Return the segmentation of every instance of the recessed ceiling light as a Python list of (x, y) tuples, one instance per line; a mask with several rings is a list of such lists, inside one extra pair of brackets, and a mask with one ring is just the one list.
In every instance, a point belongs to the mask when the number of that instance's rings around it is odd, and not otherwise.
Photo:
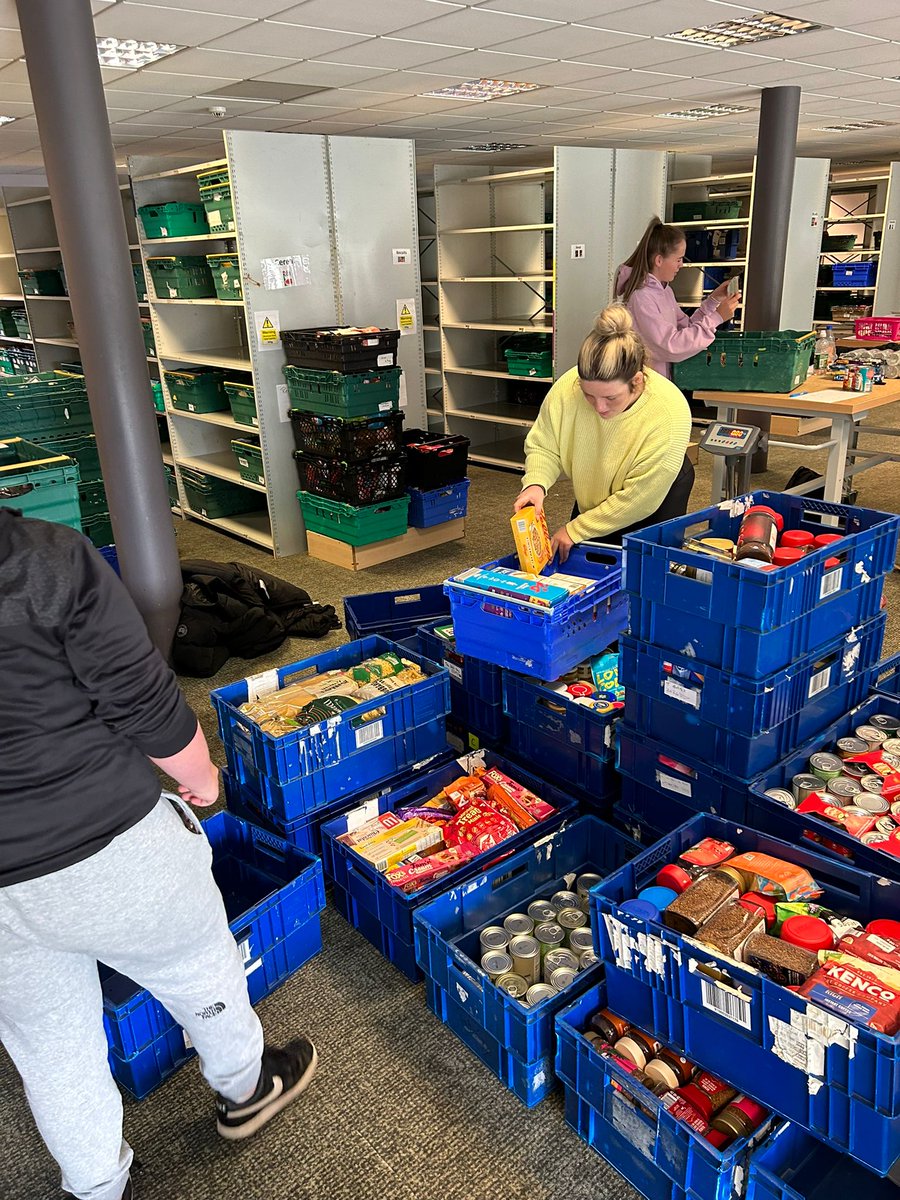
[(492, 143), (472, 144), (461, 147), (454, 147), (452, 152), (464, 152), (495, 153), (505, 151), (529, 148), (528, 144), (521, 144), (496, 142)]
[(712, 104), (686, 109), (654, 114), (656, 118), (689, 121), (700, 121), (716, 117), (744, 113), (753, 111), (747, 106)]
[(729, 48), (823, 29), (822, 25), (809, 21), (768, 12), (760, 12), (749, 17), (720, 21), (708, 25), (687, 28), (667, 36), (671, 39), (690, 42), (717, 48)]
[(815, 127), (815, 131), (836, 132), (845, 132), (858, 131), (885, 127), (889, 127), (893, 122), (873, 120), (867, 121), (859, 121), (836, 124), (824, 127)]
[(184, 48), (180, 45), (130, 39), (120, 39), (113, 37), (97, 38), (98, 56), (101, 66), (116, 68), (138, 69), (175, 53)]
[(457, 99), (472, 101), (485, 101), (539, 89), (542, 85), (534, 83), (526, 83), (489, 79), (477, 79), (420, 94), (427, 97)]

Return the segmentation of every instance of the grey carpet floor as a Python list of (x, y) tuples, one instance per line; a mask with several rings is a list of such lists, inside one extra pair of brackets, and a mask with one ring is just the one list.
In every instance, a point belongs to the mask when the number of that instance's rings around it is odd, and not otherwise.
[[(259, 1007), (269, 1039), (284, 1042), (300, 1030), (312, 1036), (320, 1050), (320, 1071), (307, 1096), (257, 1138), (239, 1149), (222, 1143), (215, 1135), (211, 1101), (194, 1061), (142, 1103), (125, 1102), (125, 1130), (143, 1165), (136, 1177), (138, 1200), (373, 1200), (390, 1195), (398, 1200), (483, 1200), (503, 1196), (532, 1200), (630, 1200), (636, 1193), (565, 1125), (561, 1101), (556, 1095), (530, 1112), (426, 1009), (423, 987), (410, 984), (330, 907), (323, 914), (324, 951)], [(195, 522), (177, 526), (181, 556), (247, 561), (303, 585), (317, 599), (340, 607), (343, 595), (437, 583), (460, 567), (480, 563), (509, 551), (508, 514), (518, 486), (516, 475), (473, 468), (466, 540), (355, 574), (302, 557), (279, 561)], [(17, 1075), (5, 1055), (0, 1055), (0, 1196), (16, 1200), (45, 1200), (58, 1195), (56, 1170), (34, 1128)], [(207, 695), (211, 689), (268, 667), (290, 662), (344, 641), (342, 630), (319, 643), (291, 641), (270, 657), (248, 663), (234, 659), (212, 680), (182, 682), (208, 734), (216, 761), (224, 761)], [(861, 476), (859, 504), (900, 512), (900, 469), (887, 464)], [(900, 650), (900, 575), (894, 573), (886, 582), (889, 621), (885, 652)], [(770, 472), (754, 480), (755, 486), (782, 487), (799, 460), (793, 451), (775, 449), (770, 456)], [(547, 501), (553, 528), (566, 519), (572, 504), (571, 488), (560, 484)], [(701, 462), (691, 505), (701, 508), (709, 498), (709, 464)], [(891, 409), (893, 424), (900, 429), (900, 412)], [(801, 459), (821, 466), (822, 454)]]

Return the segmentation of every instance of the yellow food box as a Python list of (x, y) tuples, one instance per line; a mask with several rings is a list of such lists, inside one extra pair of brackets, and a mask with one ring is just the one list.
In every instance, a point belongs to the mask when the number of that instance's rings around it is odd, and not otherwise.
[(552, 559), (551, 539), (543, 509), (538, 516), (532, 506), (527, 506), (509, 518), (521, 571), (537, 577)]

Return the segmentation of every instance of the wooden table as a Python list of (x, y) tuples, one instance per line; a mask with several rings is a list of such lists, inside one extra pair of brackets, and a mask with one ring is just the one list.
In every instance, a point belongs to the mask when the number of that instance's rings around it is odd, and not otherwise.
[[(830, 439), (813, 447), (792, 441), (769, 441), (770, 445), (783, 446), (809, 450), (829, 450), (825, 478), (824, 497), (826, 501), (840, 503), (844, 490), (845, 479), (884, 462), (900, 462), (900, 453), (859, 449), (858, 440), (861, 425), (872, 411), (900, 402), (900, 380), (888, 380), (868, 393), (846, 392), (838, 399), (817, 398), (817, 394), (827, 392), (831, 397), (841, 385), (825, 379), (810, 377), (791, 394), (762, 392), (693, 391), (695, 398), (716, 409), (718, 420), (728, 424), (736, 423), (738, 410), (821, 418), (830, 420)], [(712, 500), (717, 503), (724, 498), (725, 463), (723, 457), (713, 456)], [(896, 437), (900, 436), (900, 430), (867, 427), (864, 432)], [(813, 483), (790, 489), (797, 494), (802, 494), (820, 485)], [(850, 459), (862, 459), (847, 466)]]

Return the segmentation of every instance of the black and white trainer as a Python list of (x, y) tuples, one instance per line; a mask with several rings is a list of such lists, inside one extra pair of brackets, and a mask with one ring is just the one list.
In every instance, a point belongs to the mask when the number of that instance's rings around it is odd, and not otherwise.
[(266, 1046), (263, 1050), (261, 1075), (256, 1090), (251, 1097), (240, 1103), (230, 1101), (217, 1094), (217, 1130), (222, 1137), (229, 1140), (241, 1140), (254, 1134), (279, 1112), (304, 1092), (315, 1073), (318, 1059), (315, 1047), (306, 1037), (300, 1037), (282, 1049)]

